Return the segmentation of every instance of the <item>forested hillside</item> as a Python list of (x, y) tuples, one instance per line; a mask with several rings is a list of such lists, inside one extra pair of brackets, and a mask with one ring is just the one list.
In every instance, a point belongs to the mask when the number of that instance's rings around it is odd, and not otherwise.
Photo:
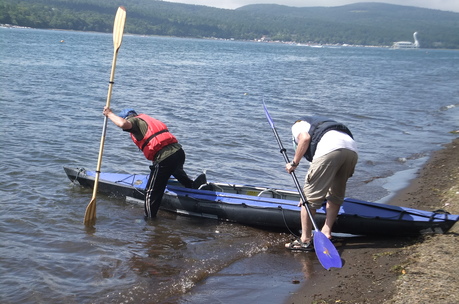
[(125, 6), (127, 10), (126, 33), (149, 35), (162, 35), (186, 37), (252, 40), (267, 36), (274, 40), (292, 41), (303, 43), (369, 45), (390, 46), (394, 41), (405, 40), (411, 41), (413, 32), (417, 31), (422, 48), (446, 48), (459, 49), (459, 13), (377, 3), (364, 3), (335, 7), (314, 7), (296, 8), (279, 5), (248, 5), (235, 10), (218, 9), (204, 6), (190, 5), (153, 0), (114, 0), (110, 1), (90, 0), (0, 0), (0, 23), (37, 28), (108, 32), (112, 31), (114, 15), (118, 6)]

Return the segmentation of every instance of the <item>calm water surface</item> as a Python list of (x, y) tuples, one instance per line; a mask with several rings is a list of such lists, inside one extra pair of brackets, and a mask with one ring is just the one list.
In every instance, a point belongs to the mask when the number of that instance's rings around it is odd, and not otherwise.
[[(0, 56), (1, 192), (0, 303), (234, 303), (261, 302), (280, 303), (299, 286), (291, 283), (296, 280), (305, 281), (323, 270), (314, 255), (291, 255), (281, 247), (290, 236), (226, 223), (177, 216), (162, 212), (156, 220), (146, 222), (143, 218), (143, 208), (118, 198), (98, 196), (98, 220), (94, 230), (87, 230), (82, 223), (85, 209), (92, 196), (91, 191), (73, 185), (64, 174), (63, 166), (83, 167), (94, 170), (96, 166), (113, 49), (111, 34), (104, 34), (0, 28)], [(126, 35), (120, 49), (111, 104), (115, 111), (129, 106), (163, 120), (184, 146), (187, 156), (186, 169), (193, 178), (205, 169), (210, 181), (293, 188), (290, 176), (283, 171), (283, 160), (260, 103), (264, 98), (290, 156), (290, 128), (293, 121), (304, 115), (318, 113), (347, 123), (359, 144), (360, 157), (355, 176), (349, 181), (348, 196), (373, 201), (389, 198), (394, 189), (404, 185), (405, 179), (395, 177), (421, 166), (430, 153), (456, 137), (450, 131), (459, 130), (459, 52), (439, 50), (402, 51), (372, 48), (312, 48), (290, 45), (130, 36)], [(148, 173), (148, 165), (126, 134), (110, 124), (108, 128), (102, 171)], [(302, 179), (308, 167), (302, 164), (297, 173)]]

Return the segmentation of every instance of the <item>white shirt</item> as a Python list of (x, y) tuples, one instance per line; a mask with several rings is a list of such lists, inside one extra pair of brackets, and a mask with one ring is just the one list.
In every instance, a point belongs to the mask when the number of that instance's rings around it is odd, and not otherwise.
[[(331, 130), (324, 134), (319, 142), (315, 153), (314, 158), (322, 156), (336, 150), (344, 148), (357, 152), (357, 145), (355, 141), (347, 134), (340, 131), (335, 130)], [(294, 140), (297, 144), (299, 135), (304, 132), (308, 133), (311, 125), (305, 121), (301, 121), (296, 123), (292, 126), (292, 134)]]

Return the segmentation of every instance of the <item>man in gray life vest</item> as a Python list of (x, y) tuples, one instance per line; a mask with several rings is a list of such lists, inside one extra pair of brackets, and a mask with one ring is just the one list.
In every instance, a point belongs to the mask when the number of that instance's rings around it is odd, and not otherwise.
[[(309, 116), (296, 121), (292, 127), (292, 132), (295, 149), (295, 154), (292, 162), (286, 164), (286, 170), (289, 174), (296, 169), (303, 157), (311, 163), (305, 181), (303, 191), (310, 207), (311, 215), (315, 215), (317, 209), (321, 208), (322, 204), (326, 199), (326, 219), (321, 231), (325, 236), (332, 240), (332, 228), (344, 199), (347, 181), (353, 174), (358, 159), (357, 146), (349, 129), (344, 125), (333, 120), (319, 116)], [(286, 248), (293, 250), (314, 251), (312, 232), (312, 222), (307, 213), (306, 208), (302, 205), (306, 202), (300, 201), (301, 213), (301, 225), (302, 229), (300, 239), (286, 244)]]

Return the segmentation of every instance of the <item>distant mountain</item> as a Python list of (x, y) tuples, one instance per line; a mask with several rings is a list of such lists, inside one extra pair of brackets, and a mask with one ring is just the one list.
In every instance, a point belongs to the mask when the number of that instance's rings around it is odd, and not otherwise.
[(0, 23), (39, 28), (66, 29), (72, 30), (112, 32), (114, 14), (118, 6), (125, 6), (127, 10), (126, 32), (134, 34), (206, 38), (253, 40), (268, 37), (273, 40), (325, 44), (344, 44), (390, 46), (394, 41), (411, 40), (414, 32), (418, 31), (418, 39), (422, 48), (442, 48), (459, 49), (459, 13), (379, 3), (361, 3), (335, 7), (306, 7), (302, 8), (268, 4), (248, 5), (234, 10), (220, 9), (203, 6), (167, 2), (156, 0), (113, 0), (109, 1), (91, 0), (0, 0)]
[(239, 8), (238, 11), (248, 12), (259, 15), (270, 16), (276, 18), (295, 18), (303, 20), (307, 26), (318, 24), (323, 30), (327, 29), (329, 37), (334, 37), (335, 41), (342, 37), (349, 37), (348, 33), (360, 37), (363, 43), (373, 41), (369, 44), (377, 44), (389, 45), (392, 41), (407, 40), (412, 40), (412, 36), (415, 31), (419, 32), (419, 37), (422, 47), (432, 48), (436, 47), (457, 48), (459, 41), (459, 13), (397, 5), (378, 3), (358, 3), (335, 7), (307, 7), (301, 8), (278, 5), (250, 5)]

